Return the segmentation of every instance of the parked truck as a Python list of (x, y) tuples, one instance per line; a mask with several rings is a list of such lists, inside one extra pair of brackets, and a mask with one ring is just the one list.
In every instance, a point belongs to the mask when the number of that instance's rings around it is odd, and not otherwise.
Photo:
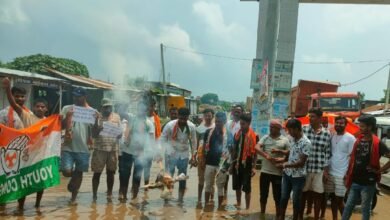
[(331, 113), (348, 117), (354, 120), (356, 118), (360, 116), (361, 111), (360, 105), (359, 94), (350, 92), (337, 92), (340, 83), (336, 82), (323, 81), (319, 81), (299, 80), (298, 85), (292, 88), (291, 90), (290, 111), (290, 115), (296, 117), (301, 117), (307, 115), (309, 109), (313, 107), (318, 107), (322, 109), (325, 113)]

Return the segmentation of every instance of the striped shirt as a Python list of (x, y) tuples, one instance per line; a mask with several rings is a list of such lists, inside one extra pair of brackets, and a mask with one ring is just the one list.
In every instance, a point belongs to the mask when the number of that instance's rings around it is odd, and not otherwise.
[(318, 133), (309, 125), (303, 127), (303, 132), (306, 137), (310, 140), (312, 147), (308, 158), (307, 165), (307, 172), (312, 173), (318, 173), (324, 170), (324, 167), (328, 166), (331, 155), (331, 151), (330, 144), (331, 136), (330, 131), (322, 127)]
[[(94, 139), (94, 149), (97, 150), (109, 152), (114, 151), (118, 151), (119, 149), (119, 139), (115, 137), (108, 137), (100, 135)], [(110, 117), (106, 118), (100, 118), (98, 122), (100, 127), (101, 126), (103, 125), (103, 122), (109, 122), (121, 126), (120, 120), (120, 116), (119, 115), (115, 113), (111, 113)]]

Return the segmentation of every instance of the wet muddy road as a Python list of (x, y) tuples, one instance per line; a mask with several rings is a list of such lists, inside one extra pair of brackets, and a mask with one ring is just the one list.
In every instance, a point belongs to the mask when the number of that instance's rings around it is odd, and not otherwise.
[[(273, 197), (270, 194), (266, 215), (260, 215), (259, 194), (259, 178), (257, 174), (252, 181), (252, 196), (251, 207), (249, 211), (241, 211), (236, 209), (235, 205), (235, 195), (231, 188), (230, 183), (227, 205), (224, 211), (217, 211), (216, 205), (213, 207), (197, 208), (197, 170), (193, 167), (189, 172), (190, 178), (187, 185), (188, 189), (186, 193), (184, 204), (180, 207), (175, 200), (171, 201), (166, 205), (160, 197), (160, 190), (156, 189), (152, 189), (146, 192), (140, 191), (138, 199), (121, 204), (117, 199), (118, 191), (118, 174), (116, 174), (114, 189), (114, 196), (112, 204), (107, 202), (105, 193), (106, 189), (106, 183), (103, 173), (99, 188), (98, 199), (96, 203), (92, 203), (92, 173), (85, 174), (82, 186), (78, 198), (78, 206), (69, 206), (68, 203), (70, 196), (66, 189), (68, 178), (61, 178), (61, 185), (49, 189), (45, 191), (40, 210), (34, 209), (35, 195), (31, 195), (27, 197), (25, 210), (23, 215), (17, 215), (16, 211), (16, 203), (7, 204), (6, 208), (0, 211), (0, 219), (77, 219), (140, 219), (144, 220), (153, 219), (254, 219), (274, 219)], [(382, 190), (383, 196), (379, 196), (378, 200), (378, 204), (374, 211), (372, 219), (376, 220), (383, 219), (388, 219), (390, 215), (390, 191), (386, 190)], [(351, 219), (356, 220), (361, 219), (361, 215), (357, 209)], [(158, 169), (156, 165), (153, 166), (151, 175), (153, 180), (156, 176)], [(331, 219), (331, 214), (329, 206), (326, 212), (325, 219)], [(292, 212), (291, 203), (286, 211), (289, 216)], [(313, 219), (312, 216), (306, 216), (305, 219)], [(173, 196), (177, 196), (176, 189)]]

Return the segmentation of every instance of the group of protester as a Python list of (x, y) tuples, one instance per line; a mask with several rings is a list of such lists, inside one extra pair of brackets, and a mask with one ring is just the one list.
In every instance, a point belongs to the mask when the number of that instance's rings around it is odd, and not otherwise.
[[(74, 106), (92, 109), (87, 102), (87, 91), (79, 86), (72, 92), (75, 104), (64, 106), (61, 112), (61, 121), (64, 137), (61, 153), (61, 170), (64, 176), (71, 177), (67, 187), (71, 195), (70, 204), (75, 206), (78, 193), (83, 179), (83, 175), (90, 167), (93, 173), (92, 184), (92, 200), (96, 201), (101, 175), (105, 167), (107, 178), (107, 201), (112, 202), (115, 173), (119, 169), (119, 200), (123, 202), (127, 201), (130, 179), (132, 175), (131, 199), (136, 199), (141, 186), (142, 173), (145, 187), (150, 184), (150, 172), (153, 161), (170, 175), (181, 174), (187, 175), (188, 166), (197, 166), (198, 174), (198, 206), (202, 206), (202, 198), (204, 190), (204, 205), (211, 205), (217, 192), (218, 209), (226, 205), (229, 177), (232, 176), (232, 187), (236, 195), (236, 206), (241, 207), (242, 191), (245, 195), (245, 207), (249, 210), (251, 198), (251, 180), (256, 172), (257, 154), (262, 158), (262, 164), (260, 178), (260, 197), (261, 213), (265, 213), (271, 183), (277, 219), (284, 219), (291, 191), (293, 195), (293, 219), (302, 219), (306, 204), (314, 203), (314, 218), (318, 219), (327, 194), (331, 197), (333, 219), (337, 219), (337, 212), (342, 213), (342, 219), (349, 219), (357, 199), (361, 197), (363, 219), (370, 219), (370, 205), (382, 172), (386, 171), (390, 166), (390, 161), (381, 167), (379, 162), (380, 156), (389, 155), (389, 150), (373, 132), (376, 126), (375, 118), (368, 116), (359, 117), (360, 134), (357, 138), (345, 131), (348, 120), (344, 117), (336, 117), (333, 133), (322, 125), (322, 110), (313, 108), (309, 111), (310, 125), (303, 126), (299, 119), (291, 119), (286, 122), (284, 131), (282, 121), (270, 120), (269, 134), (260, 138), (251, 128), (251, 116), (239, 105), (233, 106), (231, 113), (231, 120), (227, 121), (227, 115), (223, 112), (214, 113), (213, 109), (206, 109), (203, 113), (203, 121), (198, 127), (189, 121), (190, 111), (186, 108), (171, 108), (169, 113), (171, 120), (162, 126), (156, 111), (156, 102), (151, 98), (146, 98), (137, 105), (137, 112), (133, 117), (124, 112), (115, 113), (111, 100), (104, 98), (101, 102), (100, 110), (96, 111), (94, 124), (72, 121)], [(40, 99), (34, 100), (32, 112), (25, 107), (26, 90), (14, 86), (11, 90), (9, 78), (4, 78), (3, 83), (10, 105), (0, 112), (0, 123), (16, 129), (27, 128), (46, 116), (48, 108), (47, 101)], [(115, 137), (101, 135), (105, 122), (122, 128), (122, 134)], [(182, 203), (186, 190), (186, 180), (180, 180), (178, 188), (178, 200)], [(43, 192), (38, 192), (35, 206), (39, 207)], [(23, 209), (25, 198), (18, 199), (19, 209)], [(347, 203), (344, 207), (344, 198), (349, 188)]]
[[(359, 199), (361, 199), (362, 219), (370, 219), (371, 203), (381, 176), (390, 166), (390, 161), (381, 167), (379, 159), (383, 156), (389, 156), (389, 148), (377, 138), (374, 132), (376, 125), (376, 119), (371, 116), (362, 116), (358, 119), (360, 130), (359, 134), (356, 138), (345, 130), (349, 119), (340, 116), (336, 117), (333, 132), (323, 125), (323, 114), (321, 110), (313, 108), (309, 112), (310, 124), (303, 126), (298, 119), (289, 119), (286, 125), (288, 136), (281, 135), (282, 123), (272, 120), (270, 124), (270, 134), (262, 137), (256, 148), (257, 152), (264, 158), (260, 178), (260, 196), (261, 212), (265, 213), (269, 187), (272, 183), (273, 196), (275, 203), (277, 219), (284, 219), (291, 191), (293, 195), (293, 219), (303, 219), (304, 211), (307, 204), (310, 213), (310, 205), (314, 202), (314, 219), (324, 218), (327, 196), (331, 198), (332, 219), (337, 219), (339, 211), (343, 220), (350, 219), (353, 210)], [(344, 206), (344, 197), (348, 198)]]

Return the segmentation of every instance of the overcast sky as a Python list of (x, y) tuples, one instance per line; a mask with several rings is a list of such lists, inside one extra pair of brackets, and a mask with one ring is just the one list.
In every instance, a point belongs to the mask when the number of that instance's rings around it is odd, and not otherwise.
[[(255, 57), (257, 32), (258, 2), (241, 2), (237, 0), (202, 0), (198, 1), (168, 0), (120, 0), (116, 1), (88, 0), (81, 1), (73, 0), (60, 1), (42, 0), (0, 0), (0, 61), (7, 62), (16, 57), (40, 53), (77, 60), (86, 65), (92, 78), (121, 82), (124, 76), (146, 76), (148, 80), (159, 80), (161, 75), (160, 50), (159, 44), (190, 50), (251, 59)], [(293, 86), (300, 79), (327, 80), (345, 83), (364, 77), (387, 63), (385, 62), (356, 64), (314, 65), (299, 63), (303, 61), (348, 61), (390, 59), (390, 7), (374, 5), (340, 5), (300, 4), (299, 19), (295, 60), (298, 61), (294, 67)], [(251, 69), (251, 62), (216, 58), (197, 54), (179, 52), (168, 48), (165, 51), (166, 71), (170, 76), (170, 81), (192, 91), (195, 96), (210, 92), (217, 93), (221, 99), (232, 101), (242, 101), (253, 93), (249, 88)], [(374, 76), (360, 83), (340, 88), (344, 91), (363, 91), (368, 99), (378, 99), (383, 97), (383, 90), (387, 84), (388, 67)]]

